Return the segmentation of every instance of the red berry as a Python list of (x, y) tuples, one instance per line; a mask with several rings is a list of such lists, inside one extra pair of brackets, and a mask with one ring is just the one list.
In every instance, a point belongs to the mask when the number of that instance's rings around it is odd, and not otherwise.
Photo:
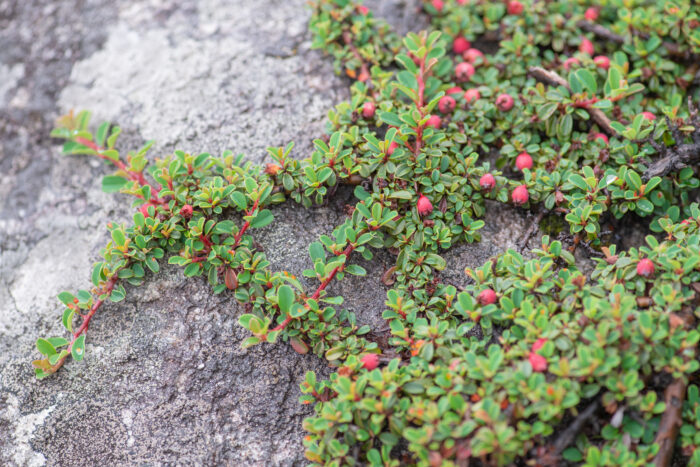
[(432, 0), (432, 6), (439, 12), (441, 12), (444, 6), (444, 4), (443, 0)]
[(646, 111), (644, 112), (642, 112), (643, 117), (648, 120), (652, 121), (656, 119), (656, 115), (650, 112)]
[(524, 8), (523, 4), (517, 0), (513, 0), (508, 2), (507, 6), (507, 10), (508, 14), (513, 15), (519, 15), (523, 12)]
[(419, 214), (423, 216), (431, 213), (433, 209), (432, 203), (430, 201), (427, 197), (421, 194), (417, 202), (416, 206)]
[(369, 11), (368, 7), (367, 7), (363, 5), (358, 5), (357, 8), (358, 12), (363, 15), (367, 15)]
[(451, 113), (455, 109), (456, 103), (455, 99), (450, 96), (443, 96), (438, 103), (438, 107), (441, 113)]
[(514, 189), (511, 196), (513, 201), (516, 205), (522, 205), (528, 202), (529, 198), (529, 193), (527, 189), (526, 185), (520, 185)]
[(600, 139), (607, 145), (609, 142), (608, 136), (602, 133), (598, 133), (594, 135), (594, 139)]
[(607, 56), (599, 55), (600, 56), (596, 56), (593, 60), (596, 65), (600, 68), (607, 70), (609, 68), (610, 64), (610, 60)]
[(477, 299), (478, 303), (484, 306), (489, 305), (495, 303), (497, 298), (496, 293), (492, 289), (488, 288), (483, 290), (478, 296)]
[(379, 356), (373, 353), (369, 353), (362, 356), (360, 360), (362, 363), (362, 367), (370, 371), (378, 367), (379, 363)]
[(464, 97), (466, 101), (466, 102), (470, 103), (479, 99), (480, 99), (480, 94), (478, 90), (476, 89), (469, 89), (465, 92)]
[(436, 129), (439, 129), (441, 125), (441, 120), (439, 116), (435, 115), (432, 116), (430, 116), (426, 123), (427, 128), (428, 127), (432, 127)]
[(453, 94), (458, 94), (462, 92), (462, 88), (457, 86), (455, 86), (450, 88), (446, 91), (447, 96), (448, 95)]
[(188, 219), (192, 216), (193, 212), (193, 207), (189, 204), (185, 204), (180, 210), (180, 215)]
[(394, 151), (398, 146), (398, 143), (394, 141), (392, 141), (386, 151), (387, 156), (388, 155), (392, 155)]
[(467, 49), (469, 49), (471, 44), (470, 43), (466, 38), (459, 36), (454, 39), (453, 44), (453, 49), (454, 53), (459, 55), (460, 54), (464, 53)]
[(580, 61), (576, 58), (574, 57), (570, 57), (565, 60), (563, 64), (563, 68), (566, 70), (570, 70), (571, 69), (573, 65), (579, 65)]
[(376, 105), (372, 102), (366, 102), (363, 106), (362, 112), (362, 116), (366, 119), (370, 119), (373, 118), (376, 110)]
[(499, 95), (496, 99), (495, 104), (497, 108), (502, 111), (508, 111), (513, 108), (514, 103), (514, 99), (508, 94), (503, 93)]
[(515, 164), (518, 170), (522, 170), (526, 168), (529, 169), (533, 167), (533, 162), (531, 156), (526, 152), (521, 152), (516, 158)]
[(492, 190), (496, 183), (496, 181), (493, 175), (489, 173), (486, 173), (480, 178), (479, 183), (480, 187), (487, 192)]
[(594, 46), (592, 42), (588, 39), (586, 38), (582, 38), (581, 43), (579, 47), (580, 52), (585, 53), (591, 56), (594, 54)]
[(529, 361), (532, 367), (534, 372), (543, 372), (547, 370), (548, 364), (546, 358), (534, 352), (530, 352), (529, 357)]
[(538, 338), (535, 342), (532, 347), (532, 351), (535, 352), (536, 352), (542, 348), (547, 341), (547, 339), (545, 338)]
[(639, 261), (637, 265), (637, 274), (643, 277), (647, 278), (652, 277), (655, 271), (655, 267), (653, 262), (647, 258), (644, 258)]
[(597, 9), (593, 7), (591, 7), (586, 10), (585, 14), (585, 18), (590, 21), (596, 21), (599, 15), (599, 13)]
[(455, 74), (456, 80), (461, 82), (468, 81), (475, 72), (474, 67), (470, 63), (464, 62), (460, 62), (455, 68)]
[(462, 56), (465, 61), (472, 64), (475, 63), (478, 58), (481, 57), (483, 58), (484, 54), (479, 50), (474, 48), (470, 48), (464, 52)]
[(468, 0), (456, 0), (458, 5), (463, 5), (467, 4)]

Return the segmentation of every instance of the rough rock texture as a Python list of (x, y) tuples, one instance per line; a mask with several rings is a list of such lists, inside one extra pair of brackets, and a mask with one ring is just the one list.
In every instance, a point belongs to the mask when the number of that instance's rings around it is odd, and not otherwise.
[[(265, 147), (296, 141), (296, 157), (308, 155), (312, 139), (323, 132), (326, 110), (347, 97), (347, 82), (333, 75), (330, 61), (310, 49), (304, 0), (200, 0), (146, 0), (142, 1), (66, 0), (55, 2), (0, 0), (0, 179), (0, 302), (0, 465), (65, 465), (200, 464), (287, 465), (303, 463), (301, 422), (313, 409), (298, 404), (299, 384), (308, 369), (328, 375), (326, 364), (312, 356), (301, 356), (285, 345), (239, 349), (245, 334), (236, 322), (240, 310), (229, 296), (213, 296), (203, 280), (186, 280), (179, 269), (167, 267), (140, 288), (130, 289), (124, 303), (106, 305), (91, 323), (85, 362), (70, 362), (54, 377), (38, 383), (29, 363), (37, 354), (33, 346), (36, 336), (60, 334), (58, 292), (87, 286), (90, 267), (107, 238), (104, 226), (108, 220), (127, 221), (132, 210), (122, 197), (101, 194), (100, 179), (107, 168), (86, 158), (60, 156), (55, 142), (47, 138), (54, 118), (71, 108), (93, 110), (95, 118), (116, 121), (124, 128), (121, 149), (136, 148), (147, 139), (155, 139), (154, 155), (175, 148), (216, 153), (228, 148), (260, 163), (265, 157)], [(276, 222), (255, 234), (275, 267), (298, 275), (308, 266), (307, 245), (343, 221), (343, 204), (352, 203), (352, 192), (343, 188), (327, 206), (306, 210), (290, 203), (275, 209)], [(513, 246), (530, 221), (522, 211), (491, 206), (482, 243), (459, 246), (445, 255), (450, 265), (443, 276), (457, 284), (464, 283), (464, 266), (477, 266), (491, 256)], [(387, 252), (378, 252), (373, 262), (360, 261), (368, 271), (367, 279), (351, 278), (332, 285), (330, 292), (343, 294), (360, 321), (380, 328), (385, 291), (380, 277), (395, 259)], [(404, 32), (417, 2), (373, 2)]]

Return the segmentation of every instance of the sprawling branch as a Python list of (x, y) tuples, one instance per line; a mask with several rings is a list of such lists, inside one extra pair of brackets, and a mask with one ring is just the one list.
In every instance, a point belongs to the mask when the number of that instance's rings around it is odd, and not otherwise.
[[(535, 66), (529, 68), (529, 73), (539, 81), (552, 85), (562, 86), (571, 91), (569, 84), (566, 80), (555, 72), (539, 67)], [(610, 135), (615, 135), (616, 131), (612, 127), (610, 121), (602, 110), (587, 106), (583, 108), (588, 112), (591, 117), (604, 131)]]
[(653, 177), (657, 176), (661, 177), (693, 164), (700, 162), (700, 119), (698, 114), (698, 110), (689, 98), (688, 105), (690, 114), (689, 123), (695, 128), (691, 136), (693, 143), (683, 143), (685, 137), (676, 125), (667, 118), (667, 123), (669, 130), (674, 138), (676, 145), (672, 147), (667, 147), (656, 142), (650, 137), (648, 141), (656, 151), (660, 154), (661, 158), (652, 163), (643, 174), (643, 180), (647, 181)]
[(664, 397), (666, 408), (659, 424), (659, 428), (654, 441), (660, 448), (655, 458), (654, 463), (655, 467), (666, 467), (670, 465), (675, 444), (679, 429), (682, 424), (682, 412), (683, 402), (686, 390), (686, 383), (681, 379), (676, 379), (667, 387), (664, 393)]
[(622, 36), (612, 32), (603, 26), (599, 24), (586, 21), (582, 20), (577, 23), (577, 26), (584, 31), (593, 33), (600, 38), (614, 43), (621, 44), (625, 42), (625, 38)]

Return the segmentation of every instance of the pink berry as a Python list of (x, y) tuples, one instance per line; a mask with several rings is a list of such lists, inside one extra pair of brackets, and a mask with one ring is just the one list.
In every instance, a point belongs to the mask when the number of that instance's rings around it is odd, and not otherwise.
[(585, 14), (585, 18), (590, 21), (596, 21), (599, 15), (599, 13), (597, 9), (593, 7), (591, 7), (586, 10)]
[(443, 96), (438, 103), (438, 107), (441, 113), (445, 114), (450, 113), (455, 109), (456, 103), (455, 99), (450, 96)]
[(650, 121), (652, 121), (656, 119), (656, 115), (650, 112), (646, 111), (644, 112), (642, 112), (642, 116), (646, 119)]
[(370, 119), (373, 118), (376, 110), (376, 105), (372, 102), (366, 102), (363, 106), (362, 112), (362, 116), (366, 119)]
[(536, 352), (542, 348), (547, 341), (547, 339), (545, 338), (538, 338), (535, 342), (532, 347), (532, 351), (535, 352)]
[(478, 303), (484, 306), (492, 304), (496, 302), (497, 298), (496, 293), (492, 289), (488, 288), (483, 290), (478, 296), (477, 299)]
[(373, 353), (369, 353), (362, 356), (360, 360), (362, 363), (362, 367), (370, 371), (378, 367), (379, 363), (379, 356)]
[(192, 216), (193, 212), (193, 207), (189, 204), (185, 204), (180, 210), (180, 215), (188, 219)]
[(588, 39), (586, 38), (582, 38), (581, 43), (579, 47), (580, 52), (587, 54), (591, 57), (594, 53), (594, 46), (592, 42)]
[(447, 95), (454, 94), (458, 94), (462, 92), (462, 88), (457, 86), (454, 86), (445, 91)]
[(547, 370), (548, 364), (546, 358), (534, 352), (530, 352), (529, 357), (529, 361), (532, 367), (534, 372), (543, 372)]
[(398, 146), (398, 143), (394, 141), (392, 141), (386, 151), (387, 156), (388, 155), (392, 155), (394, 151)]
[(639, 261), (637, 265), (637, 274), (643, 277), (648, 278), (654, 275), (655, 269), (654, 263), (648, 258), (644, 258)]
[(472, 77), (475, 72), (474, 66), (469, 63), (465, 62), (460, 62), (455, 68), (455, 74), (456, 80), (461, 82), (468, 81)]
[(431, 115), (433, 116), (430, 116), (426, 123), (426, 126), (438, 129), (441, 127), (441, 121), (440, 117), (436, 115)]
[(432, 203), (430, 201), (427, 197), (421, 194), (417, 202), (416, 206), (419, 214), (423, 216), (431, 213), (433, 209)]
[(468, 0), (457, 0), (457, 4), (460, 5), (464, 5), (468, 3)]
[(593, 59), (593, 60), (596, 65), (600, 68), (607, 70), (609, 68), (610, 64), (610, 60), (608, 57), (601, 55), (597, 56)]
[(439, 12), (441, 12), (444, 6), (444, 4), (443, 0), (432, 0), (432, 6)]
[(516, 158), (515, 164), (517, 168), (521, 171), (526, 168), (529, 169), (533, 167), (533, 162), (531, 156), (526, 152), (521, 152)]
[(507, 10), (508, 14), (513, 15), (519, 15), (523, 12), (524, 8), (523, 4), (520, 2), (516, 0), (512, 0), (508, 2), (507, 6)]
[(527, 189), (526, 185), (520, 185), (514, 189), (511, 196), (513, 201), (516, 205), (522, 205), (528, 202), (529, 198), (529, 193)]
[(479, 57), (483, 58), (484, 54), (479, 50), (474, 48), (469, 48), (469, 49), (465, 51), (462, 55), (464, 60), (469, 63), (473, 64)]
[(563, 64), (563, 68), (566, 70), (570, 70), (571, 69), (573, 65), (579, 65), (580, 61), (576, 58), (574, 57), (570, 57), (565, 60)]
[(464, 97), (466, 101), (466, 102), (470, 103), (479, 99), (480, 99), (480, 94), (478, 90), (476, 89), (469, 89), (465, 92)]
[(594, 139), (601, 139), (606, 145), (610, 143), (609, 142), (608, 136), (602, 133), (597, 133), (594, 135)]
[(470, 48), (471, 44), (465, 37), (459, 36), (454, 39), (453, 44), (453, 52), (459, 55), (463, 53)]
[(367, 15), (369, 12), (369, 8), (363, 5), (359, 5), (361, 6), (357, 6), (357, 8), (358, 12), (362, 15)]
[(496, 99), (495, 104), (498, 109), (502, 111), (509, 111), (514, 105), (514, 99), (508, 94), (504, 93), (499, 95)]
[(490, 173), (486, 173), (480, 178), (479, 183), (480, 187), (485, 191), (491, 191), (494, 187), (496, 183), (495, 177), (491, 174)]

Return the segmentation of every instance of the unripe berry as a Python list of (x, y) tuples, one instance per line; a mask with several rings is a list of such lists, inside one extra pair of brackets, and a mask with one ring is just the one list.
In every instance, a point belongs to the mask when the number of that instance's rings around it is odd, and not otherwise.
[(591, 56), (594, 54), (594, 46), (592, 42), (588, 39), (586, 38), (582, 38), (581, 43), (579, 48), (580, 52), (585, 53)]
[(373, 353), (369, 353), (362, 356), (360, 360), (362, 363), (362, 367), (370, 371), (378, 367), (379, 363), (379, 356)]
[(467, 103), (470, 103), (479, 99), (480, 99), (480, 94), (478, 90), (476, 89), (469, 89), (465, 92), (464, 97)]
[(527, 189), (526, 185), (520, 185), (515, 188), (512, 193), (512, 201), (517, 205), (522, 205), (528, 202), (529, 198), (529, 193)]
[(465, 51), (462, 55), (464, 60), (469, 63), (474, 64), (479, 57), (483, 58), (484, 54), (479, 50), (475, 48), (469, 48), (469, 49)]
[(609, 142), (608, 136), (602, 133), (598, 133), (594, 135), (594, 139), (601, 139), (606, 145), (610, 143)]
[(591, 7), (586, 10), (585, 14), (585, 18), (590, 21), (596, 21), (599, 15), (598, 11), (595, 7)]
[(441, 125), (441, 120), (439, 116), (435, 115), (432, 116), (430, 116), (426, 123), (427, 128), (428, 127), (432, 127), (436, 129), (439, 129)]
[(484, 306), (489, 305), (495, 303), (497, 298), (496, 294), (493, 290), (489, 288), (490, 289), (485, 289), (478, 295), (477, 299), (478, 303)]
[(543, 372), (547, 370), (548, 364), (546, 358), (534, 352), (530, 352), (529, 357), (529, 361), (532, 367), (534, 372)]
[(432, 213), (433, 207), (431, 201), (425, 196), (421, 194), (417, 202), (416, 206), (419, 214), (422, 216)]
[(454, 39), (453, 44), (453, 52), (458, 55), (463, 53), (468, 49), (469, 49), (471, 44), (470, 43), (466, 38), (459, 36)]
[(652, 112), (644, 111), (646, 112), (642, 112), (643, 117), (648, 120), (651, 121), (655, 120), (656, 118), (655, 114), (651, 113)]
[(439, 12), (441, 12), (444, 6), (444, 4), (443, 0), (432, 0), (432, 6)]
[(648, 258), (644, 258), (639, 261), (636, 268), (637, 274), (643, 277), (648, 278), (654, 275), (655, 269), (654, 263)]
[(470, 63), (464, 62), (460, 62), (455, 68), (455, 76), (456, 80), (461, 82), (468, 81), (475, 72), (474, 67)]
[(519, 15), (523, 12), (524, 8), (524, 7), (521, 2), (520, 2), (516, 0), (512, 0), (508, 2), (507, 6), (507, 10), (508, 14), (513, 15)]
[(498, 109), (502, 111), (508, 111), (513, 108), (514, 103), (514, 99), (508, 94), (504, 93), (499, 95), (496, 99), (495, 104)]
[(526, 152), (521, 152), (516, 158), (515, 162), (517, 169), (522, 170), (526, 168), (528, 169), (532, 168), (533, 162), (531, 156)]
[(570, 57), (565, 60), (563, 64), (563, 68), (568, 71), (569, 70), (574, 66), (572, 65), (579, 65), (580, 61), (576, 58), (574, 57)]
[(443, 96), (438, 103), (438, 107), (441, 113), (451, 113), (455, 109), (456, 103), (455, 99), (450, 96)]
[(185, 204), (180, 210), (180, 215), (185, 218), (189, 219), (192, 216), (193, 212), (193, 207), (189, 204)]
[(363, 106), (362, 112), (362, 116), (366, 119), (370, 119), (373, 118), (376, 110), (376, 105), (372, 102), (366, 102)]
[(607, 56), (599, 55), (600, 56), (596, 56), (593, 60), (597, 67), (607, 70), (608, 69), (609, 69), (610, 64), (610, 60)]
[(495, 186), (496, 182), (495, 178), (492, 174), (488, 173), (486, 173), (480, 178), (479, 183), (480, 187), (487, 192), (492, 190)]
[(388, 155), (392, 155), (395, 149), (398, 147), (398, 143), (394, 141), (392, 141), (388, 147), (386, 151), (387, 156)]

